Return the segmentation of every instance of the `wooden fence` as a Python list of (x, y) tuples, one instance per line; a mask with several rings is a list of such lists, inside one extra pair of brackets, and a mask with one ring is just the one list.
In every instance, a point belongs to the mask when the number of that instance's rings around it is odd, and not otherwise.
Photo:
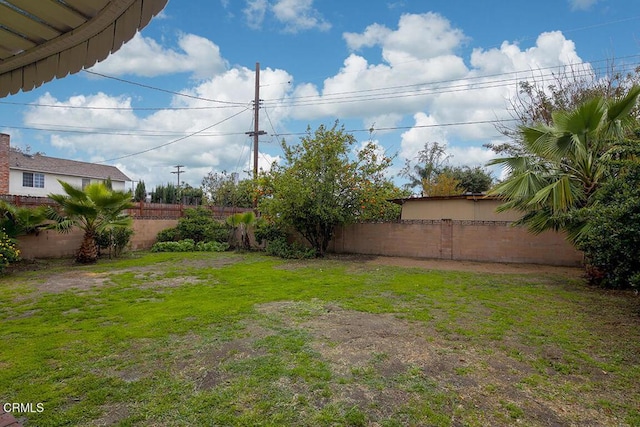
[[(253, 210), (249, 208), (227, 207), (199, 205), (168, 204), (139, 202), (135, 202), (135, 207), (127, 210), (127, 213), (131, 216), (138, 219), (177, 219), (183, 217), (185, 209), (200, 207), (210, 210), (213, 214), (213, 218), (223, 219), (236, 213), (241, 213)], [(44, 197), (23, 196), (9, 195), (0, 195), (0, 199), (20, 207), (35, 207), (44, 205), (53, 206), (57, 205), (50, 198)]]

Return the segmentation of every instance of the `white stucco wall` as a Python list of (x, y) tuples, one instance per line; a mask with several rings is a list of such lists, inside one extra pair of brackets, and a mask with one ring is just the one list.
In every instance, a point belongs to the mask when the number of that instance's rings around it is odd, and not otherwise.
[[(82, 178), (60, 175), (45, 174), (44, 188), (27, 187), (23, 187), (23, 172), (29, 172), (31, 171), (15, 170), (11, 169), (9, 179), (9, 188), (10, 194), (15, 195), (45, 197), (49, 194), (64, 194), (62, 187), (57, 180), (61, 180), (79, 188), (82, 187)], [(121, 181), (112, 181), (112, 189), (119, 191), (123, 191), (127, 190), (125, 187), (126, 183)], [(93, 179), (92, 182), (100, 182), (104, 180)]]

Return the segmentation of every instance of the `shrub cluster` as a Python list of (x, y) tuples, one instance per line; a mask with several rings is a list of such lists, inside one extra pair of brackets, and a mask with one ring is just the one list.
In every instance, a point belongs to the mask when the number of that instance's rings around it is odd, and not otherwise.
[(229, 227), (225, 224), (214, 219), (210, 210), (200, 207), (196, 208), (186, 209), (183, 217), (178, 221), (178, 225), (174, 228), (165, 229), (158, 234), (157, 238), (158, 242), (176, 242), (181, 240), (190, 239), (196, 242), (208, 242), (212, 241), (219, 242), (227, 242), (229, 234)]
[(0, 274), (4, 273), (5, 269), (12, 263), (19, 261), (20, 257), (20, 251), (17, 249), (15, 240), (10, 238), (3, 230), (0, 230)]
[(119, 257), (130, 242), (131, 237), (134, 233), (133, 229), (129, 227), (115, 227), (115, 228), (98, 233), (95, 238), (99, 250), (104, 249), (108, 249), (109, 256)]
[(176, 241), (158, 242), (153, 245), (150, 252), (191, 252), (195, 251), (204, 252), (223, 252), (230, 248), (229, 247), (228, 243), (215, 241), (203, 242), (196, 242), (192, 239), (182, 239), (184, 240)]
[(265, 251), (268, 255), (276, 256), (287, 259), (308, 259), (313, 258), (317, 255), (315, 249), (306, 247), (297, 243), (288, 243), (285, 238), (278, 238), (268, 242)]

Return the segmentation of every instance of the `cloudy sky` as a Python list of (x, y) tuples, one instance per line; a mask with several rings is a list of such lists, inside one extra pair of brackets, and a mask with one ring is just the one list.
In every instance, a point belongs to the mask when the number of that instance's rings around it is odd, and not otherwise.
[(279, 141), (295, 144), (307, 128), (339, 121), (362, 142), (373, 140), (389, 155), (396, 155), (394, 173), (428, 141), (446, 143), (455, 165), (481, 165), (494, 156), (481, 145), (500, 139), (495, 123), (511, 119), (507, 107), (520, 81), (534, 79), (540, 83), (565, 67), (586, 67), (601, 74), (613, 59), (621, 70), (640, 66), (640, 3), (636, 0), (542, 0), (538, 1), (396, 0), (347, 1), (321, 0), (171, 0), (163, 12), (122, 49), (88, 71), (48, 83), (35, 90), (0, 99), (0, 131), (11, 135), (12, 145), (51, 156), (116, 165), (134, 181), (144, 180), (148, 188), (176, 180), (175, 165), (184, 165), (180, 180), (197, 187), (210, 170), (244, 173), (252, 168), (251, 139), (245, 133), (253, 129), (252, 101), (254, 97), (256, 61), (260, 63), (260, 129), (267, 133), (260, 138), (259, 166), (266, 169), (283, 155)]

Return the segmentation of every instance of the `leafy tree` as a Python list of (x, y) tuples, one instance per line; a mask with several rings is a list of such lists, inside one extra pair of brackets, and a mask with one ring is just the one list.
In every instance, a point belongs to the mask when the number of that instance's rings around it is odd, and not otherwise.
[(352, 135), (347, 133), (336, 123), (330, 129), (322, 125), (312, 133), (310, 127), (299, 145), (288, 146), (283, 140), (282, 146), (286, 163), (282, 166), (274, 165), (269, 173), (263, 176), (262, 189), (266, 194), (260, 201), (260, 210), (272, 220), (289, 227), (302, 235), (315, 250), (317, 256), (323, 256), (333, 235), (334, 226), (357, 221), (362, 212), (362, 208), (372, 189), (379, 189), (385, 185), (384, 171), (390, 166), (391, 159), (387, 157), (380, 158), (373, 144), (369, 144), (352, 156), (352, 148), (356, 141)]
[(401, 206), (397, 204), (389, 202), (390, 199), (397, 199), (409, 197), (411, 192), (397, 187), (396, 185), (389, 181), (381, 181), (377, 182), (369, 181), (364, 181), (361, 188), (362, 198), (360, 208), (357, 213), (356, 221), (361, 222), (378, 222), (395, 221), (399, 219), (401, 215)]
[(157, 185), (155, 189), (151, 194), (151, 202), (154, 203), (177, 204), (179, 202), (178, 197), (178, 193), (177, 188), (173, 183), (169, 183), (166, 185)]
[(424, 184), (427, 183), (427, 186), (435, 182), (437, 177), (448, 162), (451, 156), (446, 153), (446, 145), (435, 142), (428, 142), (424, 144), (423, 149), (419, 151), (415, 159), (405, 159), (405, 165), (398, 176), (408, 179), (410, 181), (404, 186), (408, 191), (420, 186), (424, 191)]
[(113, 186), (111, 177), (109, 175), (106, 180), (104, 182), (105, 187), (109, 190), (113, 190)]
[[(510, 101), (509, 110), (517, 125), (498, 125), (498, 131), (509, 139), (507, 143), (491, 144), (484, 144), (498, 154), (512, 157), (526, 153), (521, 136), (520, 127), (538, 124), (551, 125), (553, 121), (553, 113), (557, 111), (569, 111), (574, 110), (587, 101), (595, 97), (600, 97), (604, 99), (618, 99), (623, 97), (633, 86), (640, 85), (640, 65), (630, 72), (619, 72), (612, 62), (604, 76), (597, 76), (592, 70), (580, 66), (554, 75), (551, 81), (538, 81), (534, 78), (527, 81), (520, 82), (518, 94)], [(633, 117), (639, 117), (639, 108), (637, 104), (629, 114)]]
[(611, 288), (631, 288), (640, 289), (640, 258), (637, 253), (640, 246), (640, 141), (636, 140), (621, 148), (611, 166), (616, 177), (607, 181), (594, 197), (594, 204), (576, 213), (580, 218), (587, 221), (587, 225), (577, 240), (577, 248), (584, 252), (588, 276), (591, 282)]
[(599, 96), (592, 98), (572, 111), (553, 111), (551, 125), (522, 126), (520, 130), (524, 153), (515, 156), (495, 159), (490, 164), (505, 166), (509, 176), (491, 191), (504, 198), (505, 202), (499, 209), (504, 210), (515, 209), (525, 213), (518, 223), (527, 225), (532, 232), (540, 232), (551, 229), (567, 231), (572, 242), (576, 241), (584, 225), (575, 215), (571, 215), (572, 211), (588, 206), (597, 190), (611, 175), (608, 161), (612, 154), (612, 148), (624, 141), (625, 133), (635, 121), (631, 114), (640, 93), (640, 86), (635, 86), (620, 100), (609, 100)]
[(143, 201), (142, 202), (146, 201), (146, 187), (144, 181), (139, 181), (136, 186), (134, 194), (134, 201), (139, 202)]
[(491, 174), (480, 167), (452, 167), (447, 165), (452, 156), (446, 153), (446, 145), (435, 142), (425, 143), (423, 150), (419, 151), (415, 159), (405, 159), (405, 165), (399, 175), (409, 181), (404, 187), (407, 191), (420, 186), (423, 196), (446, 196), (467, 193), (481, 193), (486, 191), (490, 188), (493, 181)]
[(431, 197), (442, 196), (450, 196), (463, 194), (464, 191), (459, 180), (455, 178), (451, 172), (443, 171), (438, 174), (434, 179), (429, 180), (425, 179), (422, 184), (423, 188), (423, 195)]
[(458, 181), (463, 193), (471, 193), (476, 194), (483, 193), (489, 190), (493, 184), (493, 180), (491, 173), (479, 166), (474, 167), (466, 166), (451, 167), (447, 166), (443, 168), (442, 173), (448, 174), (454, 179)]
[(129, 227), (132, 220), (124, 211), (132, 206), (130, 192), (111, 191), (102, 183), (92, 183), (86, 186), (84, 190), (78, 189), (65, 182), (59, 181), (66, 194), (50, 194), (49, 198), (58, 204), (58, 210), (52, 207), (47, 210), (48, 218), (54, 221), (52, 228), (62, 232), (67, 232), (76, 226), (81, 228), (84, 232), (84, 236), (76, 257), (76, 261), (82, 263), (92, 263), (97, 261), (98, 251), (96, 240), (98, 233), (118, 227)]
[(221, 173), (215, 172), (209, 172), (202, 180), (201, 187), (209, 205), (227, 207), (242, 207), (249, 208), (253, 207), (254, 191), (255, 186), (253, 180), (238, 180), (238, 173), (229, 173), (222, 171)]
[(181, 198), (182, 203), (188, 205), (197, 205), (202, 204), (203, 200), (203, 192), (201, 188), (195, 188), (184, 182), (180, 192)]

